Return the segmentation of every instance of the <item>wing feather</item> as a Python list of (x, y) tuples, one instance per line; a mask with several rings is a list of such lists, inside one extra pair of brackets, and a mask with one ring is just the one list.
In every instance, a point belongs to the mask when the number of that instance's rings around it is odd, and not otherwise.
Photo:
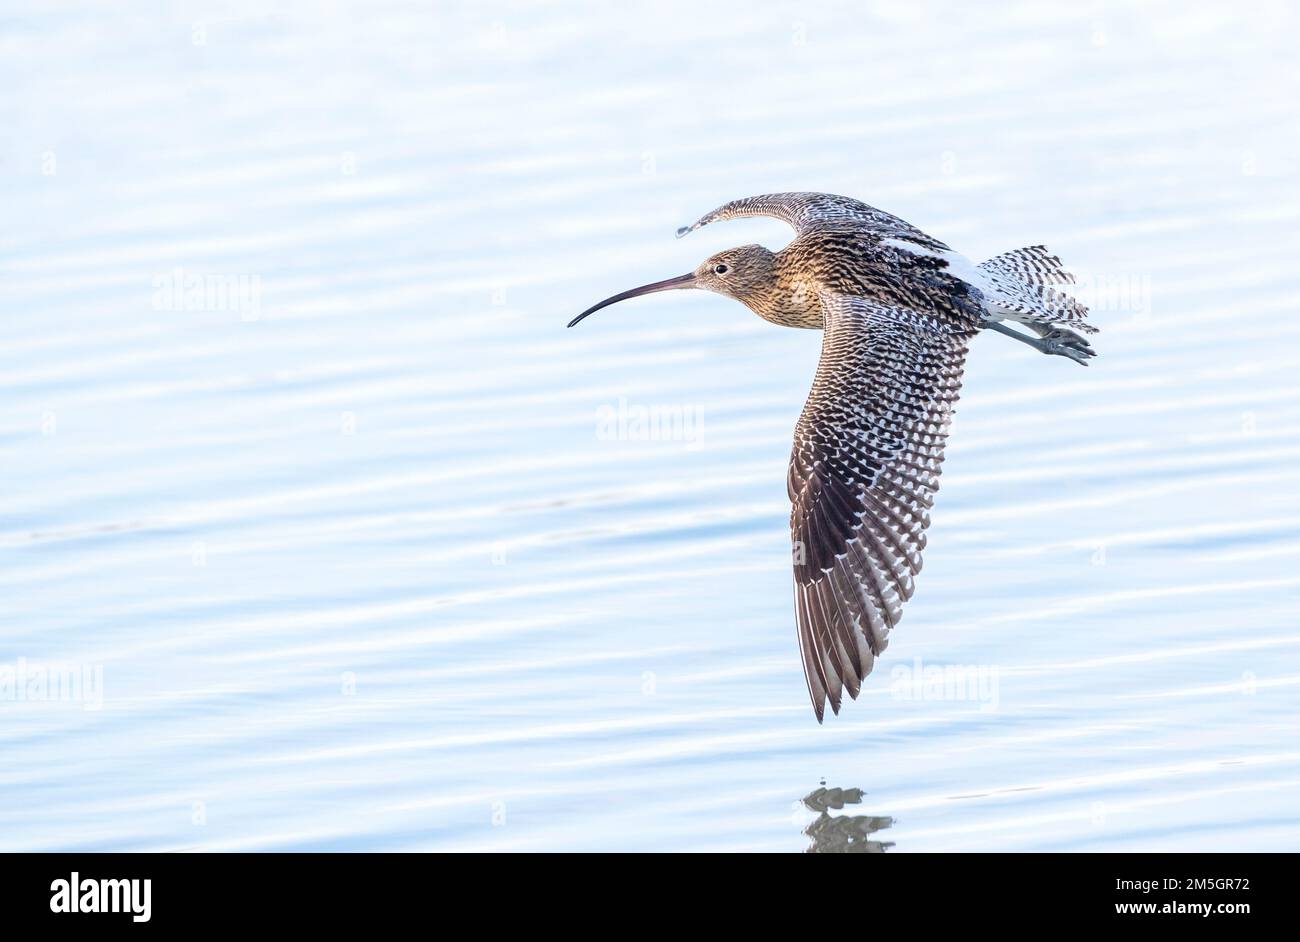
[(876, 238), (903, 238), (934, 251), (945, 251), (948, 247), (898, 217), (849, 197), (813, 192), (788, 192), (755, 196), (731, 201), (710, 212), (691, 225), (678, 228), (677, 235), (681, 237), (713, 222), (745, 217), (764, 216), (781, 220), (802, 234), (817, 228), (850, 228), (862, 233), (869, 233)]
[(932, 315), (828, 292), (821, 295), (824, 314), (823, 351), (814, 383), (796, 430), (787, 484), (792, 502), (791, 527), (795, 551), (795, 591), (799, 638), (810, 695), (820, 722), (827, 699), (838, 713), (844, 689), (855, 699), (914, 590), (914, 576), (919, 572), (952, 409), (958, 396), (967, 345), (974, 331)]

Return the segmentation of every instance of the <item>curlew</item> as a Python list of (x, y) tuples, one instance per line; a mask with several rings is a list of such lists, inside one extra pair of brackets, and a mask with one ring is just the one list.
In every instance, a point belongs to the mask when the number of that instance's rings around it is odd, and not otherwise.
[(796, 236), (781, 252), (750, 244), (714, 254), (691, 273), (618, 293), (578, 315), (568, 326), (613, 303), (653, 292), (689, 288), (709, 290), (740, 301), (765, 320), (782, 326), (823, 330), (822, 351), (813, 384), (795, 430), (787, 482), (791, 513), (796, 621), (805, 677), (817, 720), (822, 722), (826, 700), (838, 715), (844, 689), (855, 699), (913, 592), (939, 476), (951, 411), (958, 396), (968, 344), (984, 328), (1018, 339), (1045, 354), (1064, 356), (1084, 365), (1095, 353), (1080, 332), (1093, 333), (1084, 305), (1052, 287), (1075, 280), (1042, 245), (1016, 249), (976, 265), (903, 220), (851, 198), (817, 193), (784, 193), (733, 200), (676, 233), (681, 237), (709, 223), (740, 217), (770, 216), (792, 225)]

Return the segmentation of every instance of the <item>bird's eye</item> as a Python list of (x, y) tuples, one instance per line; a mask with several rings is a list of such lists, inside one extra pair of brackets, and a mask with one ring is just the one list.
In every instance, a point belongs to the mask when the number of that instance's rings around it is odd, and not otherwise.
[(714, 269), (715, 273), (719, 274), (719, 275), (728, 273), (729, 267), (725, 264), (717, 264)]

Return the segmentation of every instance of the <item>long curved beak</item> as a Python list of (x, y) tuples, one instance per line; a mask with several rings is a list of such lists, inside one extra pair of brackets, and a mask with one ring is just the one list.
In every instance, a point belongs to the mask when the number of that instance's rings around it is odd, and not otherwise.
[(651, 293), (668, 290), (690, 288), (694, 287), (695, 277), (694, 273), (689, 273), (684, 275), (649, 284), (622, 292), (606, 299), (591, 307), (570, 321), (567, 326), (571, 328), (594, 312), (608, 306), (627, 299)]

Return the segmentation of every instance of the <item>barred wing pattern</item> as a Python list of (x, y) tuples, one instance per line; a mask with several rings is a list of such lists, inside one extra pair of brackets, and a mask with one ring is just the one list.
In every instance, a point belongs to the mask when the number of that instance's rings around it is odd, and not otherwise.
[(855, 698), (913, 591), (913, 577), (918, 574), (952, 408), (957, 400), (968, 342), (974, 331), (913, 310), (880, 306), (864, 298), (823, 293), (824, 326), (823, 349), (813, 386), (797, 426), (788, 477), (799, 642), (812, 703), (820, 723), (827, 698), (838, 714), (843, 687)]
[(944, 245), (898, 217), (849, 197), (811, 192), (791, 192), (761, 195), (731, 201), (707, 214), (690, 226), (679, 228), (676, 234), (679, 238), (710, 223), (744, 217), (765, 216), (779, 219), (791, 226), (799, 236), (814, 230), (849, 229), (878, 238), (903, 237), (935, 250), (948, 249)]

